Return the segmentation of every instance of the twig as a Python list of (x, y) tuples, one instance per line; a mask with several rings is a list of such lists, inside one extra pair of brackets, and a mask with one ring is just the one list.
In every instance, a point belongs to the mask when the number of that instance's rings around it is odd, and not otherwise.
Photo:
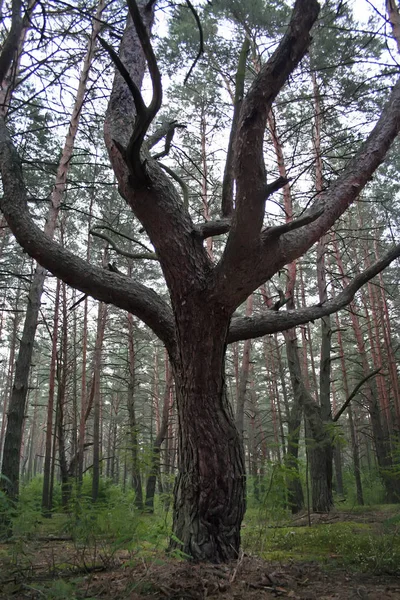
[(229, 583), (232, 584), (235, 580), (239, 569), (243, 562), (245, 554), (244, 554), (243, 550), (240, 550), (239, 553), (236, 566), (232, 573), (232, 574), (229, 579)]

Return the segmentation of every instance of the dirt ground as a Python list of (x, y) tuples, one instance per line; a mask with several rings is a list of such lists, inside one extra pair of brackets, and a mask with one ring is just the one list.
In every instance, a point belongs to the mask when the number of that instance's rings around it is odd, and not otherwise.
[[(271, 563), (256, 557), (241, 555), (237, 561), (225, 565), (192, 564), (171, 559), (153, 561), (132, 563), (130, 557), (121, 554), (108, 569), (103, 566), (89, 568), (86, 574), (71, 563), (70, 567), (56, 576), (64, 580), (73, 579), (75, 583), (71, 598), (86, 598), (100, 600), (203, 600), (210, 598), (217, 600), (270, 600), (278, 598), (300, 600), (369, 600), (400, 599), (400, 577), (386, 576), (373, 576), (355, 573), (341, 569), (322, 568), (318, 564), (293, 562), (288, 564)], [(56, 600), (57, 597), (67, 600), (68, 592), (46, 591), (45, 582), (51, 578), (49, 558), (47, 564), (37, 565), (34, 573), (26, 572), (25, 577), (15, 577), (4, 581), (0, 595), (1, 600), (15, 600), (49, 598)], [(56, 552), (53, 547), (53, 559)]]
[(290, 598), (294, 600), (367, 600), (400, 599), (400, 578), (388, 577), (371, 577), (346, 573), (345, 571), (325, 572), (315, 563), (282, 565), (268, 563), (255, 557), (243, 556), (235, 563), (219, 566), (168, 563), (148, 569), (143, 567), (93, 575), (87, 583), (90, 595), (100, 599), (107, 598), (130, 600), (202, 600), (208, 598), (219, 600), (270, 600), (278, 598)]

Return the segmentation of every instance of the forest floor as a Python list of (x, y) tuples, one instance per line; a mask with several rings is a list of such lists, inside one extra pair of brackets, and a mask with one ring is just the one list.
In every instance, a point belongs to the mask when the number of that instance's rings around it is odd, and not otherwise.
[[(246, 516), (243, 531), (243, 551), (236, 561), (224, 565), (190, 564), (180, 556), (169, 557), (159, 548), (154, 548), (151, 543), (136, 539), (135, 544), (114, 543), (108, 539), (92, 537), (90, 542), (54, 532), (50, 533), (41, 526), (31, 535), (20, 536), (5, 544), (0, 544), (0, 600), (40, 599), (55, 600), (85, 599), (100, 600), (201, 600), (208, 598), (219, 600), (268, 600), (278, 598), (290, 598), (296, 600), (369, 600), (400, 599), (400, 512), (398, 507), (383, 506), (361, 511), (335, 511), (326, 515), (305, 515), (282, 525), (265, 526), (256, 511)], [(146, 516), (147, 523), (155, 523), (151, 516)]]

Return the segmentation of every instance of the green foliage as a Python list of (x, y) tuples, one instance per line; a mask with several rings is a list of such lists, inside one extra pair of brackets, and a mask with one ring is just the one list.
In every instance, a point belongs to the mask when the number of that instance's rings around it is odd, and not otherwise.
[[(76, 592), (76, 586), (75, 582), (67, 581), (60, 579), (55, 579), (48, 585), (39, 590), (47, 600), (66, 600), (73, 599), (77, 598)], [(32, 590), (36, 588), (31, 587)]]

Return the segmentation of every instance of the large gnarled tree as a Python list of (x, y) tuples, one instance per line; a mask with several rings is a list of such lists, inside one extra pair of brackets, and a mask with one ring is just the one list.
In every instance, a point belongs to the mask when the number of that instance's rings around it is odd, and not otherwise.
[[(264, 134), (271, 105), (306, 53), (311, 41), (310, 31), (318, 16), (319, 6), (316, 0), (297, 0), (286, 32), (274, 52), (260, 70), (243, 99), (231, 141), (234, 158), (229, 167), (234, 181), (235, 197), (224, 198), (223, 220), (196, 226), (169, 175), (151, 155), (146, 138), (147, 131), (161, 105), (162, 97), (161, 79), (149, 37), (155, 1), (128, 0), (129, 16), (118, 54), (102, 39), (117, 68), (105, 124), (105, 139), (121, 194), (141, 223), (155, 249), (169, 292), (170, 304), (148, 287), (128, 277), (92, 265), (61, 247), (35, 225), (27, 209), (27, 195), (21, 163), (3, 119), (0, 124), (0, 162), (4, 192), (1, 208), (17, 240), (40, 264), (70, 285), (104, 302), (113, 304), (132, 313), (145, 322), (164, 343), (168, 351), (175, 379), (179, 422), (179, 469), (175, 486), (174, 517), (174, 544), (194, 558), (216, 561), (236, 557), (239, 549), (241, 523), (245, 508), (245, 471), (241, 443), (224, 387), (224, 360), (227, 343), (284, 330), (334, 312), (350, 302), (358, 288), (400, 255), (399, 246), (352, 281), (339, 296), (320, 305), (298, 310), (278, 311), (268, 310), (259, 316), (239, 317), (233, 314), (251, 293), (283, 267), (307, 251), (335, 222), (356, 198), (384, 158), (400, 128), (400, 83), (396, 84), (377, 123), (361, 148), (340, 176), (303, 216), (283, 225), (264, 228), (265, 205), (267, 198), (288, 182), (283, 178), (268, 183), (263, 154)], [(225, 248), (219, 263), (213, 265), (203, 241), (215, 233), (228, 233)], [(147, 67), (154, 87), (150, 106), (145, 105), (139, 88)], [(9, 51), (2, 61), (12, 60)]]

